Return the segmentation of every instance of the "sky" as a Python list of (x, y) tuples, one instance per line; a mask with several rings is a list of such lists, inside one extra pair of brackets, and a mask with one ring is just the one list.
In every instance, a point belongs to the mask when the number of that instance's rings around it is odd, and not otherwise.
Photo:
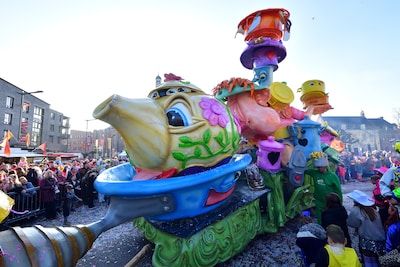
[[(284, 43), (287, 49), (287, 56), (274, 74), (274, 81), (285, 81), (295, 93), (296, 99), (293, 105), (298, 108), (302, 107), (297, 90), (305, 80), (319, 79), (325, 82), (333, 110), (326, 112), (325, 116), (358, 116), (362, 109), (367, 117), (375, 118), (383, 116), (387, 121), (394, 122), (393, 109), (400, 108), (398, 78), (400, 74), (400, 35), (397, 27), (400, 7), (400, 1), (390, 0), (344, 0), (330, 1), (308, 0), (276, 1), (210, 0), (194, 1), (130, 0), (98, 1), (72, 0), (67, 1), (39, 0), (26, 0), (14, 1), (0, 0), (0, 77), (26, 91), (44, 90), (38, 97), (51, 104), (52, 108), (71, 118), (71, 129), (86, 130), (86, 120), (92, 119), (92, 112), (97, 105), (111, 95), (116, 94), (132, 98), (144, 98), (155, 86), (155, 76), (167, 73), (174, 73), (197, 85), (208, 93), (221, 81), (234, 77), (252, 79), (253, 73), (242, 66), (239, 57), (246, 46), (242, 35), (235, 36), (238, 23), (252, 12), (263, 9), (281, 7), (289, 10), (292, 23), (290, 40)], [(107, 124), (97, 121), (89, 121), (89, 130), (105, 128)]]

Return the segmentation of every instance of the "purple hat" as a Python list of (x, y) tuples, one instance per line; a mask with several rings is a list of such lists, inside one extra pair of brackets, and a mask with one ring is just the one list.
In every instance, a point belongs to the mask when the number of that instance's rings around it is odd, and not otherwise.
[(286, 55), (286, 49), (283, 44), (279, 41), (274, 40), (266, 37), (263, 41), (257, 40), (248, 43), (248, 47), (244, 50), (240, 58), (240, 60), (243, 66), (248, 69), (253, 69), (253, 67), (259, 67), (269, 65), (274, 65), (274, 72), (278, 67), (278, 63), (285, 59)]

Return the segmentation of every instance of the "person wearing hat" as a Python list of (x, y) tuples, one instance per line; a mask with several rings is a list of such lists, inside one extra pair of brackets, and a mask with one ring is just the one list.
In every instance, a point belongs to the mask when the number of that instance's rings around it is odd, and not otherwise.
[(326, 231), (327, 239), (327, 245), (318, 253), (315, 267), (329, 266), (330, 267), (342, 267), (346, 266), (357, 267), (361, 267), (361, 264), (359, 260), (355, 250), (352, 248), (346, 247), (347, 239), (342, 229), (336, 225), (332, 224), (327, 227)]
[(313, 170), (307, 170), (306, 174), (310, 175), (313, 178), (314, 186), (315, 210), (319, 225), (321, 223), (321, 216), (322, 212), (326, 207), (326, 195), (332, 192), (337, 194), (342, 202), (342, 193), (340, 184), (339, 179), (336, 174), (328, 169), (329, 163), (326, 155), (322, 152), (314, 152), (310, 154), (313, 159), (314, 167), (317, 169)]
[(400, 187), (400, 159), (399, 155), (393, 155), (390, 159), (392, 163), (392, 167), (387, 170), (383, 175), (379, 181), (379, 185), (381, 193), (384, 197), (387, 197), (392, 198), (391, 202), (396, 205), (399, 201), (399, 197), (396, 196), (396, 192), (395, 190)]
[(326, 232), (324, 228), (320, 225), (315, 223), (309, 223), (300, 227), (296, 237), (296, 244), (301, 250), (305, 266), (310, 266), (311, 264), (315, 264), (317, 260), (317, 256), (321, 250), (323, 250), (326, 243)]
[(351, 209), (347, 221), (348, 226), (352, 227), (357, 229), (359, 237), (359, 249), (365, 266), (378, 266), (379, 261), (378, 257), (384, 254), (386, 237), (384, 229), (379, 215), (374, 206), (374, 200), (362, 191), (355, 190), (347, 195), (354, 201), (354, 205)]

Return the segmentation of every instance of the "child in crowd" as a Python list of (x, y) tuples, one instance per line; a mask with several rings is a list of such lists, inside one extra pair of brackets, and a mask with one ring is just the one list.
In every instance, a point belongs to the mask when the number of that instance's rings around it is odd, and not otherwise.
[(347, 221), (348, 215), (346, 210), (343, 206), (339, 197), (336, 193), (329, 193), (326, 197), (326, 209), (322, 213), (321, 220), (321, 224), (326, 230), (329, 225), (333, 224), (339, 226), (342, 230), (347, 240), (346, 246), (351, 248), (351, 241), (347, 225)]
[(73, 201), (76, 199), (80, 201), (82, 201), (82, 199), (81, 199), (75, 195), (73, 188), (73, 187), (71, 184), (67, 183), (66, 186), (66, 190), (63, 203), (63, 212), (64, 222), (64, 226), (70, 225), (70, 223), (68, 221), (68, 217), (72, 208), (73, 204)]
[(318, 254), (316, 262), (315, 267), (338, 266), (346, 267), (344, 266), (353, 267), (361, 267), (361, 264), (355, 251), (353, 248), (349, 248), (345, 246), (347, 241), (344, 233), (340, 227), (332, 224), (328, 226), (326, 230), (327, 240), (328, 243)]

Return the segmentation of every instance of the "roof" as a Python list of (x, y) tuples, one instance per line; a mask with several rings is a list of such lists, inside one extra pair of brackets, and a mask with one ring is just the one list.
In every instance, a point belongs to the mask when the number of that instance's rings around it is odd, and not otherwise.
[(4, 154), (4, 149), (1, 149), (0, 152), (0, 158), (14, 158), (25, 157), (29, 158), (36, 157), (44, 157), (44, 155), (43, 154), (39, 154), (32, 152), (30, 152), (26, 150), (22, 150), (21, 148), (11, 148), (11, 154), (8, 156)]
[(367, 118), (363, 116), (333, 116), (325, 117), (324, 115), (323, 119), (328, 122), (328, 124), (334, 128), (336, 128), (340, 129), (342, 124), (345, 124), (348, 129), (359, 129), (360, 125), (364, 124), (366, 128), (373, 129), (382, 129), (382, 127), (393, 127), (397, 125), (386, 121), (383, 117), (375, 118)]

